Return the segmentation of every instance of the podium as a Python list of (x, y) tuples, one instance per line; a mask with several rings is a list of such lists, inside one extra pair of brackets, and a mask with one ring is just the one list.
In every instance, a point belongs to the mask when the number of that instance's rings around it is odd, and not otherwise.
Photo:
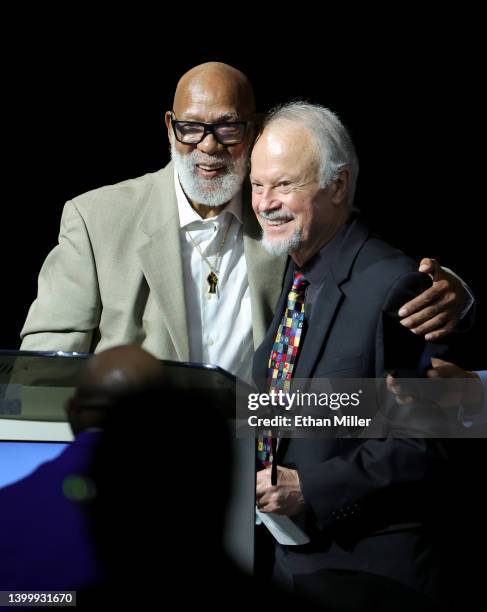
[[(74, 393), (78, 372), (90, 355), (86, 353), (16, 351), (2, 350), (0, 354), (0, 450), (25, 444), (32, 445), (34, 457), (38, 448), (41, 463), (44, 457), (42, 450), (48, 444), (69, 443), (73, 438), (65, 410), (65, 404)], [(194, 392), (204, 392), (208, 396), (213, 397), (230, 429), (232, 456), (231, 490), (225, 518), (224, 537), (224, 549), (239, 567), (248, 573), (252, 573), (254, 560), (255, 486), (255, 444), (253, 439), (237, 439), (235, 422), (236, 414), (236, 386), (244, 384), (231, 374), (216, 366), (162, 360), (166, 376), (173, 389)], [(3, 461), (0, 470), (5, 470), (17, 460), (13, 451), (7, 462)], [(211, 503), (211, 491), (209, 497), (204, 503)], [(208, 469), (215, 469), (215, 460)], [(144, 418), (135, 413), (133, 418)]]

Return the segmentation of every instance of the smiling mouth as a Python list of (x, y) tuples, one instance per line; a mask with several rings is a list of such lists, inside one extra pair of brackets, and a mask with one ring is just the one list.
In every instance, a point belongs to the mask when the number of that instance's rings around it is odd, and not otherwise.
[(211, 180), (216, 178), (222, 175), (226, 170), (225, 166), (220, 165), (216, 166), (212, 166), (204, 164), (195, 164), (196, 172), (202, 179), (207, 180)]
[(289, 219), (282, 219), (270, 220), (264, 219), (265, 226), (266, 225), (272, 227), (276, 227), (281, 226), (288, 223), (294, 219), (291, 218), (287, 218)]
[(217, 171), (224, 169), (224, 166), (220, 165), (216, 166), (211, 166), (203, 164), (196, 164), (196, 167), (206, 172), (210, 172)]

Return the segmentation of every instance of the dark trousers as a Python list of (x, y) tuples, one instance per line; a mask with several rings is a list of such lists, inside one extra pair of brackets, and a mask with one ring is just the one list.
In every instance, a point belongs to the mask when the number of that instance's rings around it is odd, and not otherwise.
[(423, 594), (414, 590), (399, 582), (379, 575), (356, 571), (322, 569), (310, 574), (291, 574), (277, 561), (274, 565), (272, 579), (274, 584), (281, 589), (284, 589), (318, 605), (328, 612), (439, 612), (443, 609)]

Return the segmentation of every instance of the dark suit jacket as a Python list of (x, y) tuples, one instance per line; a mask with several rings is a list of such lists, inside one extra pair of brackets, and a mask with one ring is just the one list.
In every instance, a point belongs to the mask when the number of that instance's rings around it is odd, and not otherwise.
[(70, 475), (86, 476), (90, 472), (94, 449), (100, 438), (100, 432), (95, 431), (81, 433), (58, 457), (43, 464), (27, 477), (0, 490), (0, 589), (5, 590), (74, 590), (91, 585), (100, 576), (88, 521), (82, 504), (69, 500), (65, 494), (66, 477)]
[[(312, 574), (327, 568), (370, 572), (392, 578), (419, 589), (431, 592), (434, 566), (426, 524), (430, 510), (428, 495), (442, 465), (442, 456), (436, 442), (422, 439), (312, 439), (282, 439), (277, 454), (279, 464), (297, 469), (306, 505), (305, 513), (293, 518), (311, 535), (311, 543), (305, 546), (276, 547), (276, 561), (287, 574)], [(428, 276), (416, 272), (417, 266), (415, 262), (373, 235), (359, 220), (354, 220), (347, 229), (315, 301), (293, 378), (372, 378), (385, 376), (385, 345), (389, 343), (390, 326), (385, 326), (385, 319), (397, 318), (397, 309), (431, 284)], [(294, 264), (290, 262), (285, 285), (272, 324), (254, 359), (254, 379), (261, 389), (266, 389), (267, 366), (270, 352), (284, 310), (294, 271)], [(407, 360), (418, 359), (417, 338), (411, 333), (401, 336), (401, 346), (396, 346), (398, 366), (412, 368), (419, 366)]]

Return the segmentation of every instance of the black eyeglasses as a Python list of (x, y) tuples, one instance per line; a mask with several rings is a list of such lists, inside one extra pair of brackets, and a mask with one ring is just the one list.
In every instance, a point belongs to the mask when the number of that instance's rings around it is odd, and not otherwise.
[(239, 144), (244, 140), (247, 125), (247, 121), (237, 122), (208, 123), (193, 121), (181, 121), (174, 119), (174, 113), (171, 111), (171, 122), (176, 139), (183, 144), (197, 145), (210, 133), (212, 133), (217, 142), (224, 145), (234, 145)]

